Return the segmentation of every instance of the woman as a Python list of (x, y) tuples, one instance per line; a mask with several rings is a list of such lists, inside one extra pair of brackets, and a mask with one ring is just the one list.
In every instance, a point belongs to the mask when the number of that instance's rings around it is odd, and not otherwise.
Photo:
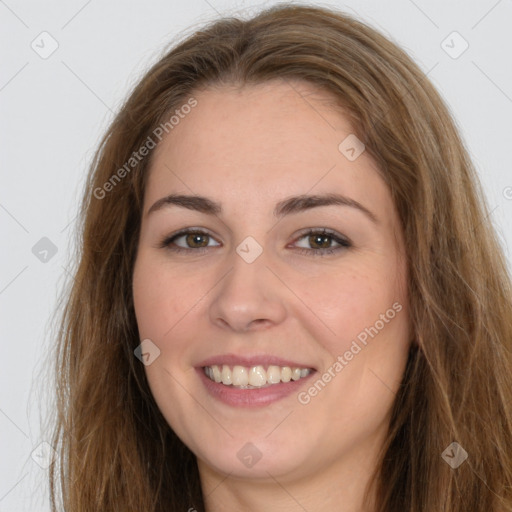
[(496, 511), (512, 511), (512, 307), (510, 279), (471, 163), (448, 112), (432, 85), (405, 53), (374, 30), (342, 14), (319, 8), (283, 6), (270, 9), (249, 20), (218, 20), (173, 48), (141, 80), (110, 127), (93, 163), (84, 201), (80, 262), (65, 311), (58, 361), (58, 415), (53, 444), (60, 447), (60, 464), (52, 466), (50, 478), (54, 508), (61, 500), (65, 510), (191, 510)]

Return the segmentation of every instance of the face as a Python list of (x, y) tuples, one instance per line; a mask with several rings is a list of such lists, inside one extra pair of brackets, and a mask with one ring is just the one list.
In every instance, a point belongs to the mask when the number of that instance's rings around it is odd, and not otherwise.
[(193, 94), (198, 104), (170, 131), (155, 150), (144, 198), (144, 210), (133, 280), (133, 290), (140, 340), (150, 340), (151, 353), (158, 354), (145, 368), (151, 391), (169, 425), (197, 457), (200, 471), (246, 478), (278, 478), (280, 482), (310, 478), (354, 461), (369, 460), (385, 434), (391, 406), (404, 371), (409, 345), (405, 257), (397, 214), (389, 192), (369, 154), (358, 145), (348, 121), (327, 95), (305, 83), (269, 82), (258, 86), (209, 88)]

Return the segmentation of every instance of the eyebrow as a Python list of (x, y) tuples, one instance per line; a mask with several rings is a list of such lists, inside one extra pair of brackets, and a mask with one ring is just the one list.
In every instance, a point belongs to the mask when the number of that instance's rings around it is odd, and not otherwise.
[[(339, 194), (329, 193), (326, 194), (293, 196), (277, 203), (273, 212), (274, 217), (279, 218), (288, 215), (298, 213), (318, 207), (335, 205), (355, 208), (365, 214), (373, 223), (379, 223), (376, 215), (357, 201), (353, 199)], [(196, 211), (210, 215), (217, 215), (222, 213), (222, 208), (221, 204), (203, 196), (195, 195), (190, 195), (170, 194), (158, 200), (151, 206), (146, 215), (172, 205)]]

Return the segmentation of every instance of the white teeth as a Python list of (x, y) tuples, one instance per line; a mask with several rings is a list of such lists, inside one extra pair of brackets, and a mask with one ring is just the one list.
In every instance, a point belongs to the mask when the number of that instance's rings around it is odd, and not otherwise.
[(222, 383), (225, 385), (231, 385), (232, 383), (232, 372), (231, 372), (229, 367), (225, 365), (222, 368), (221, 375)]
[(247, 368), (240, 366), (234, 366), (232, 373), (232, 384), (235, 386), (247, 386), (249, 381), (249, 377)]
[(222, 378), (221, 377), (221, 373), (218, 366), (214, 366), (212, 367), (213, 373), (213, 380), (218, 383), (221, 382)]
[(261, 387), (267, 383), (267, 377), (265, 369), (261, 366), (257, 366), (251, 368), (249, 372), (249, 385), (256, 387)]
[(279, 383), (281, 378), (281, 371), (279, 367), (277, 366), (269, 366), (267, 370), (267, 382), (273, 384)]
[(214, 381), (228, 386), (231, 385), (243, 388), (256, 388), (274, 384), (291, 382), (291, 379), (295, 381), (308, 376), (311, 372), (309, 368), (285, 367), (281, 367), (273, 365), (269, 366), (266, 370), (261, 364), (250, 368), (236, 365), (232, 368), (228, 365), (212, 365), (203, 369), (207, 377)]
[(301, 375), (301, 369), (299, 368), (294, 368), (293, 367), (291, 376), (292, 380), (296, 381), (296, 380), (300, 379)]
[(281, 381), (285, 383), (290, 381), (291, 380), (292, 372), (291, 368), (289, 367), (282, 367), (281, 370)]

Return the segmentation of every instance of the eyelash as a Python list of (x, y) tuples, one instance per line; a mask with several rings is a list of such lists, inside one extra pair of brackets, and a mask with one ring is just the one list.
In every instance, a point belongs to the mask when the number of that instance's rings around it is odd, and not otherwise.
[[(352, 247), (352, 243), (346, 238), (339, 236), (333, 231), (326, 228), (320, 229), (310, 228), (300, 234), (296, 241), (311, 235), (327, 236), (340, 245), (334, 248), (310, 249), (299, 248), (298, 252), (302, 254), (315, 256), (327, 256)], [(209, 233), (199, 229), (185, 229), (163, 239), (159, 245), (159, 248), (165, 248), (175, 253), (187, 253), (191, 251), (203, 252), (211, 247), (189, 248), (185, 248), (177, 246), (171, 247), (175, 240), (186, 235), (204, 235), (213, 238)]]

